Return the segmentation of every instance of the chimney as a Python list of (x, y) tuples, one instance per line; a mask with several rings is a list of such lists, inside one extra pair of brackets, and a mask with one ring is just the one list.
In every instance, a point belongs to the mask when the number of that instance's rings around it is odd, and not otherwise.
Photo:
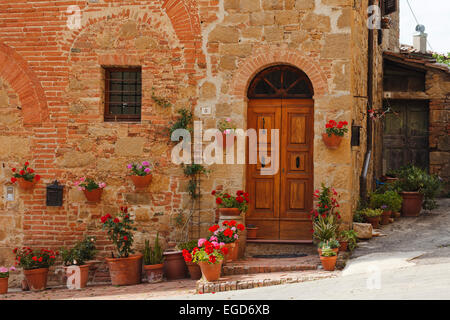
[(419, 25), (417, 26), (416, 27), (416, 31), (420, 33), (413, 36), (413, 47), (418, 51), (423, 54), (427, 54), (427, 34), (423, 32), (425, 31), (425, 27), (423, 25)]

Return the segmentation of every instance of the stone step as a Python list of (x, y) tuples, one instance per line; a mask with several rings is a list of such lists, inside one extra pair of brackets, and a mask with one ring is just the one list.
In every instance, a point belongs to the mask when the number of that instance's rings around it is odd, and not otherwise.
[(245, 255), (247, 257), (252, 257), (256, 255), (286, 254), (298, 254), (317, 255), (317, 247), (312, 244), (284, 243), (259, 243), (247, 242), (246, 246)]

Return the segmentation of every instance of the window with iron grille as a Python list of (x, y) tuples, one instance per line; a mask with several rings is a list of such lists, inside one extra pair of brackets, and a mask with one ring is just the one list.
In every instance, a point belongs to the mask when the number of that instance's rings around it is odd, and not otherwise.
[(383, 0), (381, 1), (382, 7), (382, 11), (383, 15), (388, 15), (397, 11), (397, 0)]
[(142, 82), (142, 73), (140, 67), (135, 67), (131, 68), (105, 68), (105, 110), (104, 117), (105, 121), (140, 121), (141, 119)]

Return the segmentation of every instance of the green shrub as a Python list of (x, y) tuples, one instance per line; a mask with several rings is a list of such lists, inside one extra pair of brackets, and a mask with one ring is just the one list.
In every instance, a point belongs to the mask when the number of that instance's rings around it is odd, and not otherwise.
[(392, 190), (380, 194), (378, 193), (372, 193), (370, 197), (370, 207), (373, 209), (382, 208), (382, 206), (387, 206), (386, 210), (389, 211), (397, 212), (400, 210), (402, 203), (402, 197), (396, 192)]
[(198, 240), (192, 240), (190, 241), (178, 244), (177, 246), (179, 250), (184, 250), (184, 249), (190, 252), (198, 245)]
[(149, 240), (145, 240), (145, 245), (143, 255), (144, 265), (154, 265), (163, 263), (164, 259), (163, 255), (163, 251), (159, 243), (159, 233), (157, 233), (153, 249), (151, 248), (149, 244)]
[(342, 230), (340, 234), (340, 239), (341, 239), (348, 242), (348, 247), (350, 251), (353, 251), (357, 246), (357, 233), (353, 230)]
[(361, 216), (362, 215), (369, 218), (378, 217), (382, 215), (383, 211), (382, 209), (375, 209), (367, 208), (360, 211)]
[(326, 247), (330, 247), (332, 249), (339, 248), (340, 244), (338, 240), (334, 239), (331, 239), (327, 241), (322, 241), (320, 242), (318, 247), (321, 249), (325, 248)]

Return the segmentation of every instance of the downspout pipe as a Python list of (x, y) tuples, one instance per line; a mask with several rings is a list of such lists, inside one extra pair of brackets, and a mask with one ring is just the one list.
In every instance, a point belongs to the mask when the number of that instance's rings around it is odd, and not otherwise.
[[(366, 129), (366, 136), (367, 140), (364, 161), (360, 178), (360, 196), (362, 200), (366, 200), (368, 195), (367, 184), (367, 180), (372, 154), (372, 149), (373, 127), (372, 120), (368, 114), (368, 110), (372, 108), (373, 104), (373, 80), (374, 48), (374, 29), (368, 28), (368, 61), (367, 84), (367, 99), (366, 122), (367, 120)], [(374, 5), (374, 0), (369, 0), (369, 6)]]

